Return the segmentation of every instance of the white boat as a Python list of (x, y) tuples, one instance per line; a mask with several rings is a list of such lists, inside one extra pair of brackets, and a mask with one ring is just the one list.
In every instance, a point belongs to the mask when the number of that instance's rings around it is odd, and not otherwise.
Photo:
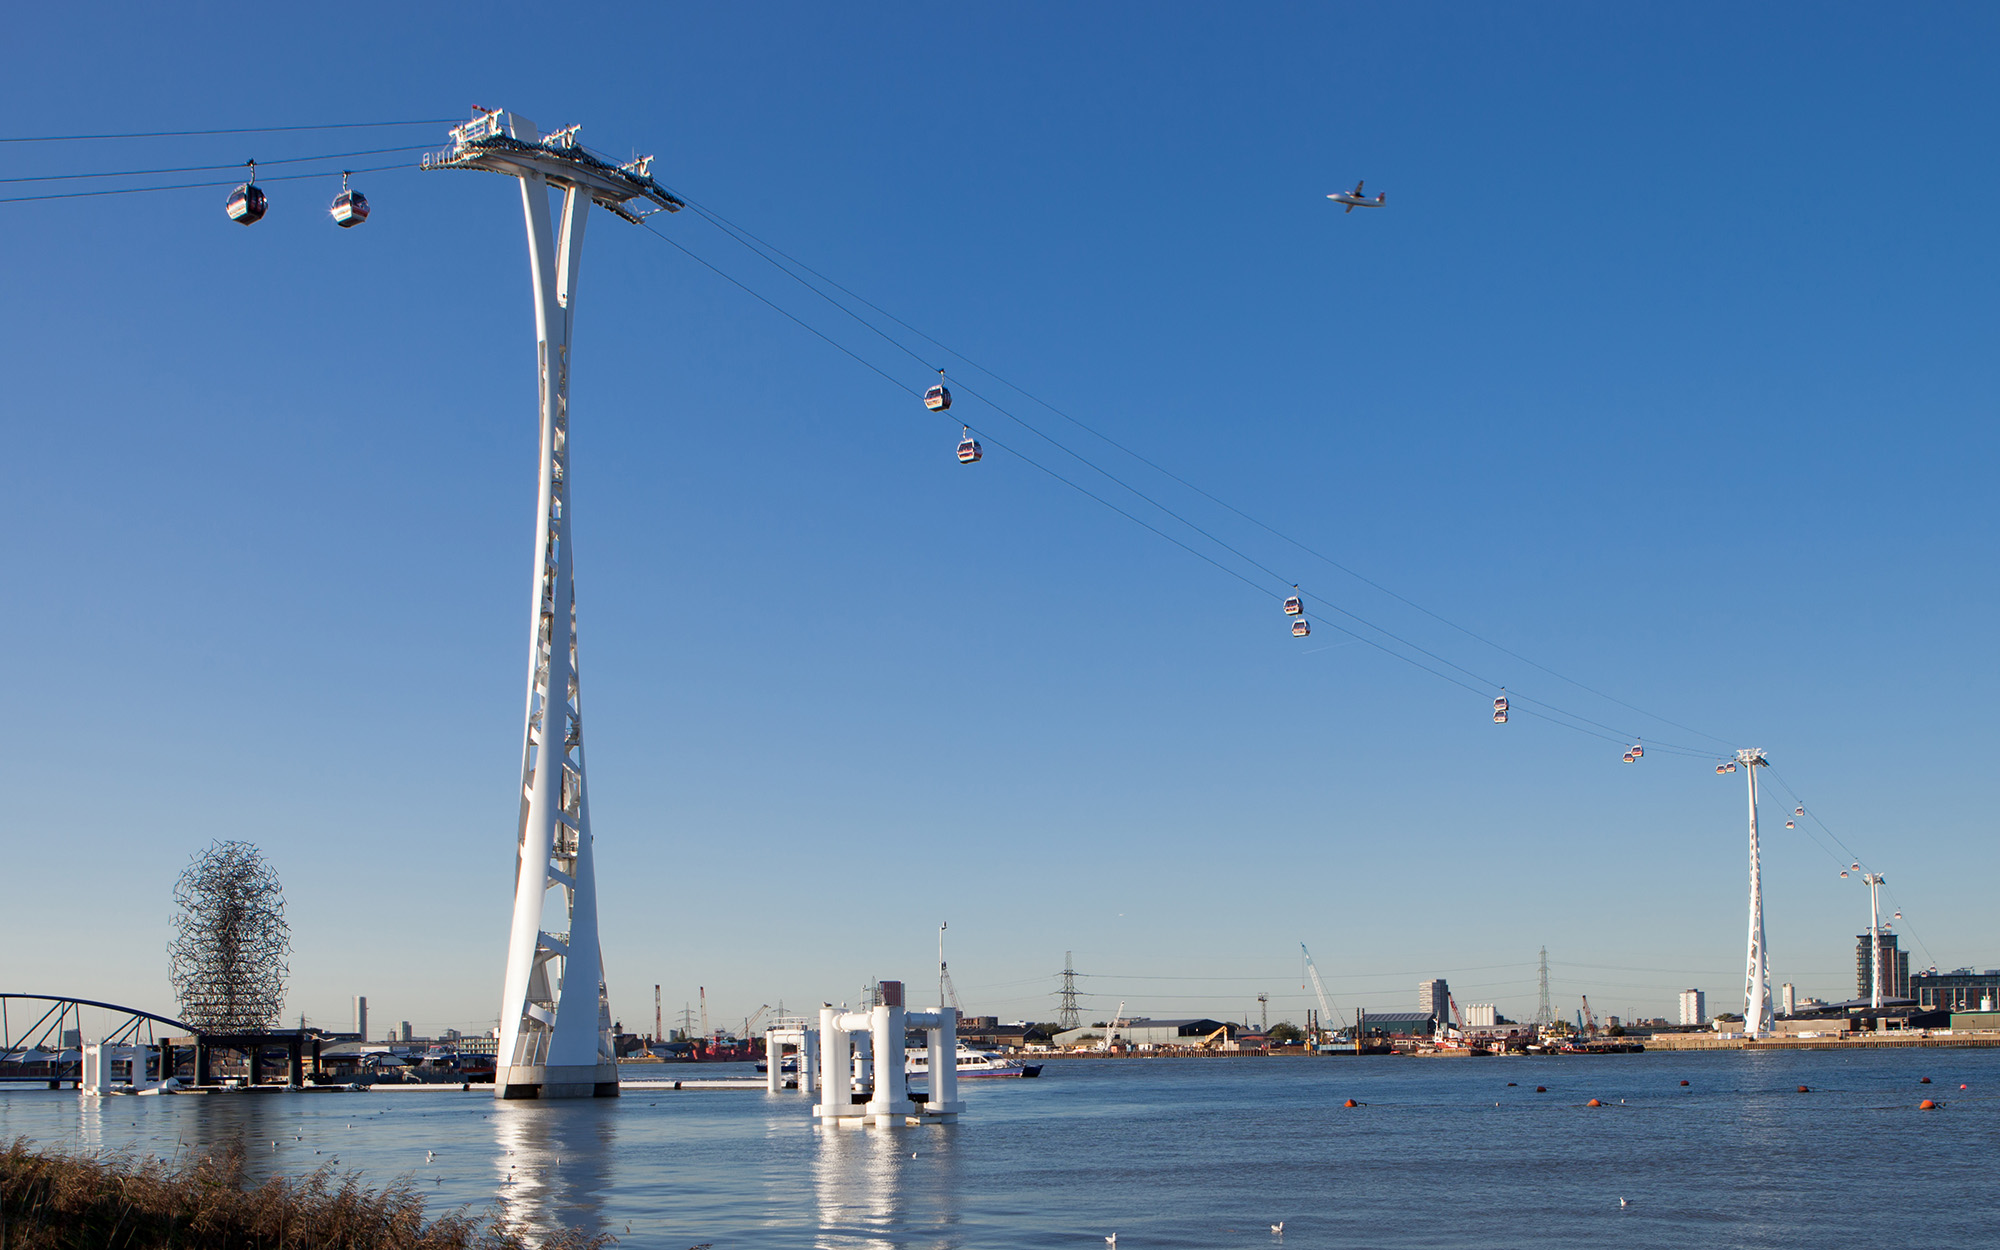
[[(1038, 1077), (1042, 1069), (1040, 1064), (1023, 1065), (1007, 1059), (997, 1052), (976, 1050), (960, 1043), (956, 1053), (956, 1074), (959, 1079), (1014, 1077)], [(929, 1077), (929, 1052), (927, 1047), (908, 1047), (906, 1051), (906, 1078)]]

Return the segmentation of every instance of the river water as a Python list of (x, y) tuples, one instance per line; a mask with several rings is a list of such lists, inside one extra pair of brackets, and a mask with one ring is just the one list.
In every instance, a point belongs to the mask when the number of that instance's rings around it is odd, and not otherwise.
[[(0, 1138), (161, 1155), (243, 1142), (259, 1174), (300, 1174), (326, 1164), (376, 1186), (406, 1177), (430, 1195), (433, 1211), (497, 1204), (528, 1224), (613, 1232), (624, 1246), (669, 1247), (1102, 1247), (1114, 1231), (1120, 1247), (1573, 1247), (1630, 1246), (1807, 1247), (1841, 1245), (2000, 1246), (2000, 1050), (1889, 1050), (1468, 1059), (1365, 1058), (1051, 1061), (1040, 1079), (962, 1082), (963, 1122), (899, 1130), (815, 1130), (806, 1097), (734, 1091), (632, 1091), (619, 1100), (496, 1104), (488, 1091), (311, 1093), (86, 1099), (72, 1092), (18, 1089), (0, 1093)], [(750, 1074), (748, 1064), (665, 1068), (665, 1075)]]

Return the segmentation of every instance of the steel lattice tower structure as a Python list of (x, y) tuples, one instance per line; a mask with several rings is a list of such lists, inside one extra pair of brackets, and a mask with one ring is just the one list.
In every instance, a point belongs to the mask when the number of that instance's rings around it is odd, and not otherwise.
[(1553, 1024), (1555, 1019), (1550, 1000), (1549, 983), (1549, 974), (1546, 947), (1540, 947), (1539, 965), (1539, 1000), (1537, 1013), (1534, 1022), (1538, 1026), (1545, 1026)]
[[(452, 130), (450, 149), (424, 158), (425, 169), (481, 170), (518, 178), (525, 212), (535, 313), (539, 394), (540, 464), (530, 623), (530, 655), (522, 753), (515, 898), (501, 1008), (495, 1093), (500, 1098), (616, 1096), (619, 1089), (599, 937), (578, 675), (577, 624), (571, 537), (569, 385), (577, 277), (586, 218), (593, 202), (636, 224), (647, 213), (683, 205), (650, 177), (650, 157), (617, 166), (580, 147), (574, 126), (544, 137), (530, 120), (496, 109)], [(562, 192), (559, 234), (552, 220), (550, 188)]]
[(1738, 750), (1735, 758), (1747, 774), (1749, 855), (1749, 908), (1744, 1032), (1748, 1038), (1757, 1039), (1770, 1034), (1774, 1028), (1772, 998), (1766, 946), (1761, 879), (1761, 862), (1758, 823), (1758, 795), (1757, 768), (1769, 765), (1761, 749)]
[(1062, 988), (1060, 992), (1058, 1019), (1059, 1028), (1067, 1030), (1081, 1027), (1075, 980), (1076, 973), (1073, 967), (1073, 952), (1066, 951)]

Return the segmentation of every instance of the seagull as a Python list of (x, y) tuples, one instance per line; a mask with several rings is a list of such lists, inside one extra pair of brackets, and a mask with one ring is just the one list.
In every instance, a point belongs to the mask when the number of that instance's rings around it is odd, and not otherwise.
[(1618, 1200), (1622, 1209), (1629, 1206), (1629, 1200), (1623, 1197)]
[(427, 1162), (433, 1161), (435, 1157), (435, 1151), (427, 1149), (426, 1155), (427, 1159)]
[(1284, 1229), (1284, 1222), (1282, 1221), (1270, 1225), (1272, 1234), (1282, 1236)]
[(1108, 1246), (1115, 1247), (1117, 1243), (1117, 1234), (1114, 1233), (1103, 1238)]

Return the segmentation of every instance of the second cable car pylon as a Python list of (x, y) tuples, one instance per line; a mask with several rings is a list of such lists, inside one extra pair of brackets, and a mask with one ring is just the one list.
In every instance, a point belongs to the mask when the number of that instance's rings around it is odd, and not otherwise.
[[(619, 1087), (599, 935), (581, 717), (568, 460), (571, 429), (568, 401), (577, 276), (586, 217), (593, 202), (629, 221), (684, 205), (650, 177), (650, 157), (617, 166), (582, 149), (574, 126), (544, 137), (528, 119), (496, 109), (452, 130), (450, 149), (424, 157), (423, 168), (491, 171), (519, 179), (526, 220), (535, 307), (539, 386), (540, 460), (528, 678), (519, 797), (516, 890), (501, 1003), (495, 1093), (500, 1098), (616, 1097)], [(543, 914), (549, 891), (559, 890), (559, 931), (543, 928)], [(550, 188), (563, 191), (559, 235), (551, 219)]]

